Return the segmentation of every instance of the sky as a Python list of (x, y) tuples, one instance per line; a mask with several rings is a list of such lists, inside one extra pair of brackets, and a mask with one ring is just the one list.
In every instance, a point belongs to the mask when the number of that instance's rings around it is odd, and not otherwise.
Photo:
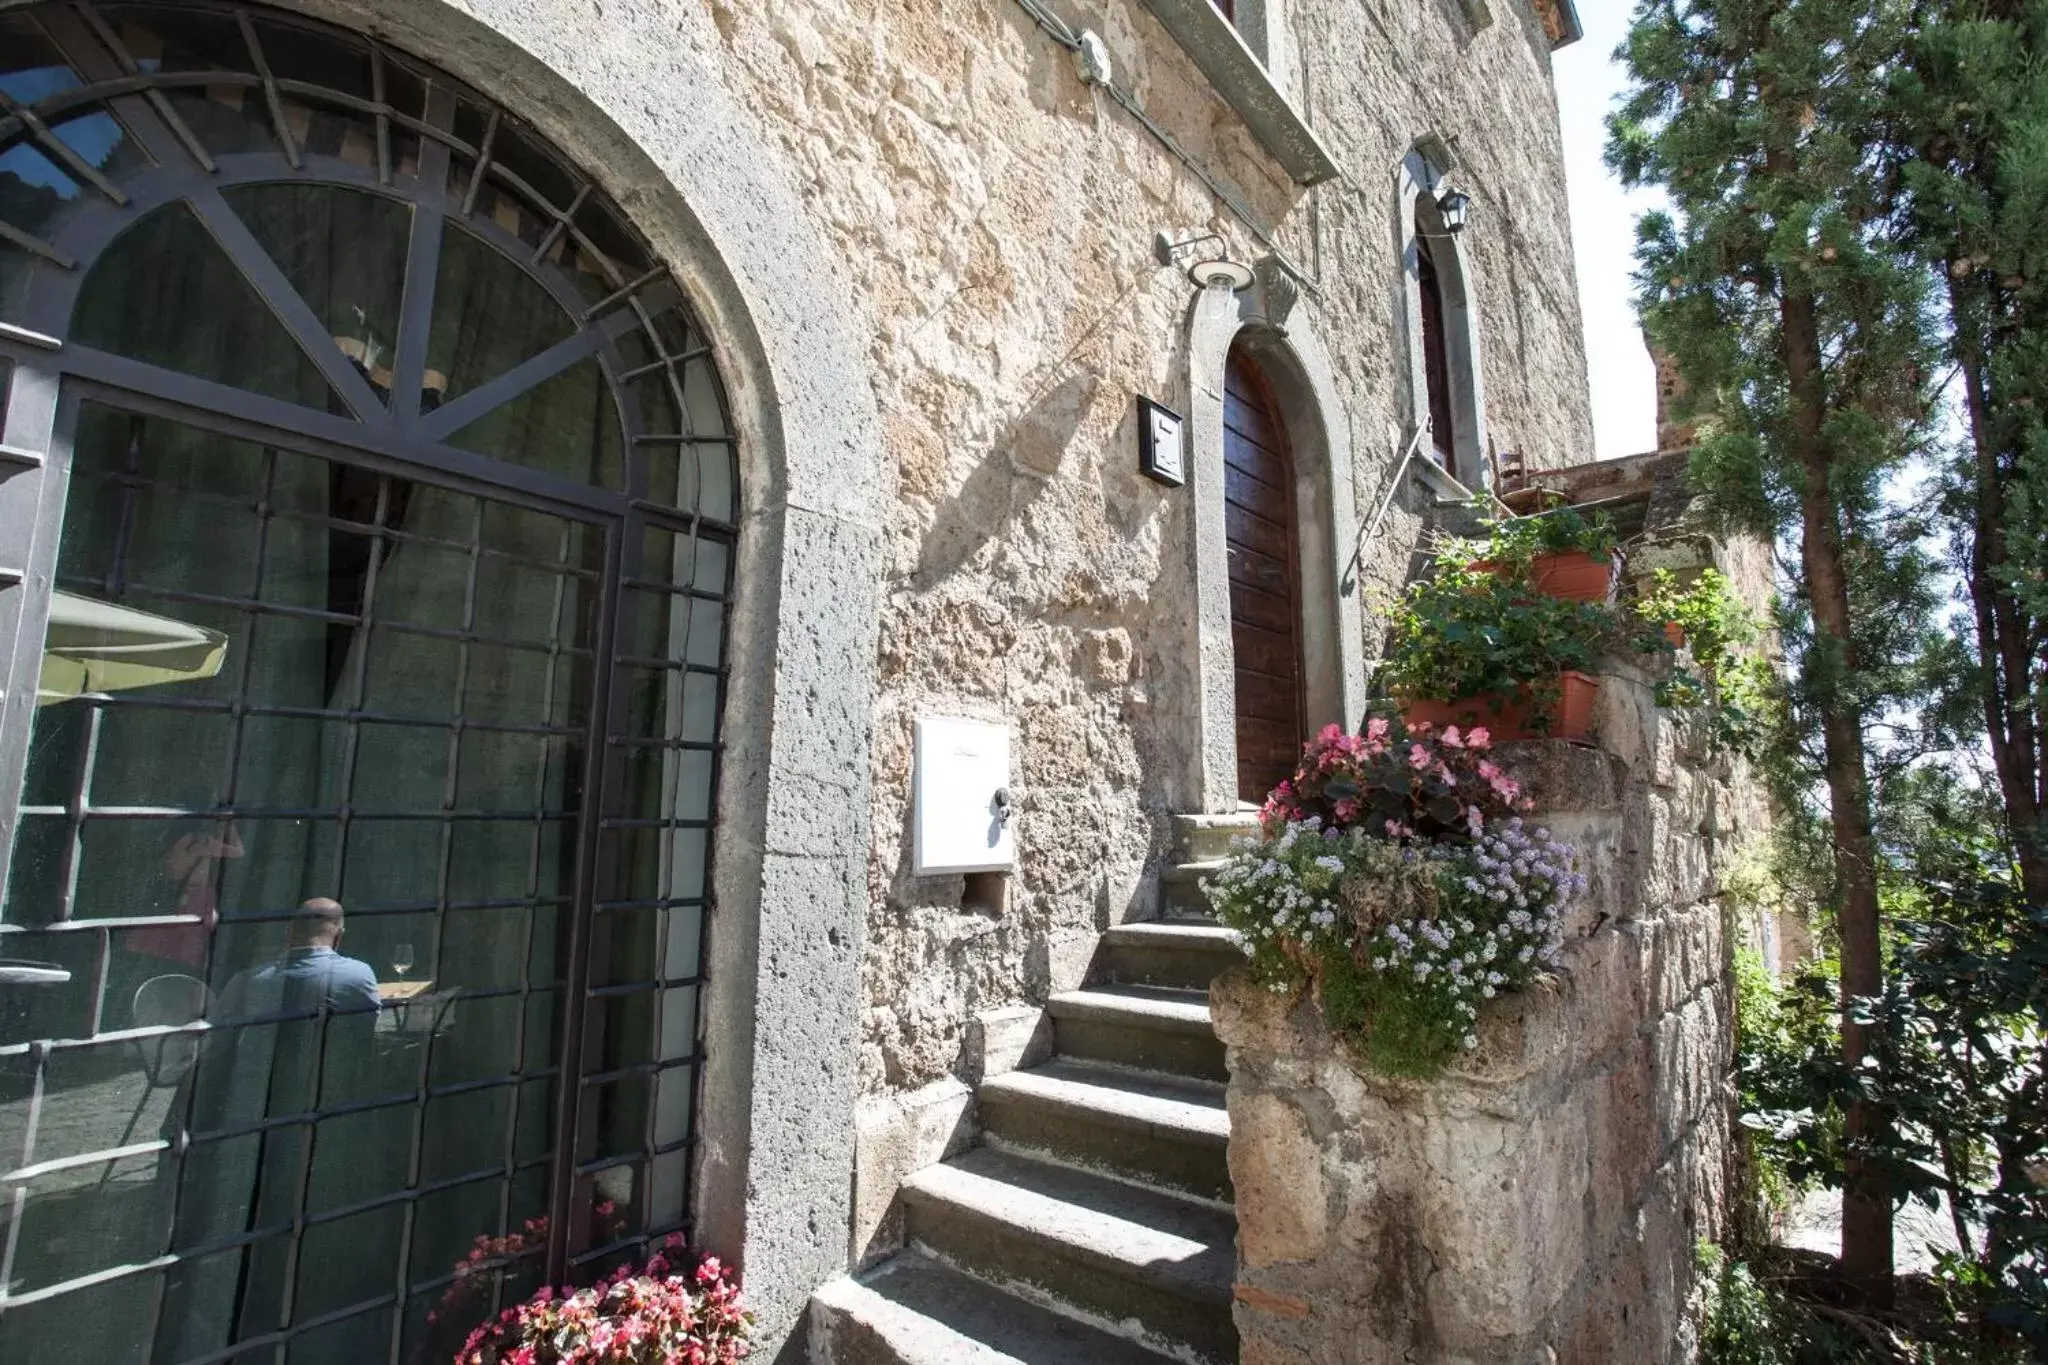
[(1564, 144), (1576, 264), (1585, 327), (1596, 449), (1587, 458), (1610, 459), (1655, 449), (1655, 378), (1631, 301), (1635, 220), (1664, 201), (1661, 191), (1626, 191), (1604, 165), (1605, 119), (1627, 81), (1613, 54), (1626, 32), (1633, 0), (1576, 0), (1585, 38), (1555, 53), (1553, 60)]

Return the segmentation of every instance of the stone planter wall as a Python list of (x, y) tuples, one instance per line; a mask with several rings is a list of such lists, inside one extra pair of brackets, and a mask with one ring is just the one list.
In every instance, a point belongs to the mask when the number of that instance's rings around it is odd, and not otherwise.
[(1211, 994), (1217, 1029), (1230, 1048), (1231, 1161), (1241, 1235), (1236, 1313), (1246, 1365), (1448, 1365), (1681, 1361), (1693, 1355), (1685, 1311), (1695, 1241), (1719, 1231), (1729, 1141), (1725, 1071), (1732, 1044), (1728, 944), (1716, 875), (1742, 834), (1760, 832), (1767, 817), (1760, 796), (1702, 755), (1651, 703), (1648, 680), (1625, 671), (1604, 680), (1594, 750), (1550, 741), (1503, 747), (1503, 762), (1522, 774), (1541, 807), (1538, 822), (1577, 842), (1593, 884), (1569, 928), (1564, 970), (1540, 989), (1496, 1002), (1483, 1018), (1480, 1049), (1444, 1079), (1422, 1084), (1373, 1076), (1326, 1029), (1315, 1001), (1271, 994), (1235, 970)]

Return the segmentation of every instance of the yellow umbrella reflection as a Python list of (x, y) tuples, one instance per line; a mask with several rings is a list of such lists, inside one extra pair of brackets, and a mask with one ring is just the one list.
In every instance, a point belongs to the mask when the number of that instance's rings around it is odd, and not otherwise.
[(39, 706), (65, 701), (86, 693), (102, 693), (210, 678), (218, 673), (225, 659), (228, 637), (218, 631), (108, 603), (60, 592), (53, 594), (37, 700)]

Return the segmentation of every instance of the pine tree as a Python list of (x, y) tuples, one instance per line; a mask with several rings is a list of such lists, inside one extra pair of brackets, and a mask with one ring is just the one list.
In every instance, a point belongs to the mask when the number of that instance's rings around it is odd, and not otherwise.
[[(1917, 528), (1886, 501), (1887, 484), (1925, 439), (1932, 362), (1927, 275), (1900, 243), (1899, 160), (1886, 93), (1912, 17), (1907, 0), (1641, 0), (1622, 51), (1634, 84), (1610, 128), (1609, 162), (1628, 184), (1664, 186), (1674, 212), (1647, 215), (1638, 228), (1638, 300), (1651, 338), (1677, 360), (1699, 428), (1691, 469), (1695, 484), (1726, 521), (1785, 547), (1789, 638), (1797, 643), (1793, 709), (1825, 795), (1842, 999), (1877, 997), (1883, 988), (1871, 788), (1872, 727), (1887, 722), (1925, 641), (1913, 613), (1926, 607), (1925, 561), (1913, 551)], [(1846, 1114), (1842, 1271), (1874, 1303), (1890, 1298), (1892, 1201), (1874, 1147), (1885, 1133), (1882, 1109), (1864, 1096)], [(1860, 1074), (1867, 1030), (1844, 1008), (1843, 1057), (1851, 1074)]]
[(1913, 241), (1937, 278), (1948, 324), (1949, 354), (1962, 390), (1963, 448), (1949, 470), (1946, 504), (1957, 570), (1970, 598), (1967, 683), (1983, 726), (2023, 887), (2031, 903), (2048, 906), (2048, 543), (2048, 56), (2048, 4), (2038, 0), (1952, 0), (1924, 11), (1893, 84), (1897, 137), (1913, 152), (1902, 173)]

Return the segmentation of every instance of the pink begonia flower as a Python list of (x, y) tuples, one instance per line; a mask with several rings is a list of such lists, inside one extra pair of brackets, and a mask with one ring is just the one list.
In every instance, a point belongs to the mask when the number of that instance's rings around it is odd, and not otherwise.
[(1481, 760), (1477, 766), (1477, 771), (1481, 778), (1490, 782), (1501, 776), (1501, 769), (1491, 761)]
[(1460, 730), (1455, 724), (1447, 727), (1440, 737), (1441, 742), (1446, 746), (1454, 749), (1463, 747), (1463, 741), (1460, 736)]
[(1473, 727), (1465, 734), (1464, 739), (1466, 747), (1475, 749), (1486, 748), (1490, 743), (1490, 735), (1486, 726)]
[(1317, 737), (1317, 742), (1323, 744), (1333, 744), (1343, 738), (1344, 732), (1338, 724), (1333, 722), (1326, 725), (1319, 733)]
[(1427, 767), (1432, 760), (1426, 748), (1420, 744), (1412, 744), (1408, 760), (1409, 766), (1418, 771)]
[(1366, 739), (1373, 741), (1381, 741), (1387, 737), (1389, 730), (1389, 723), (1384, 717), (1376, 717), (1369, 720), (1366, 729)]

